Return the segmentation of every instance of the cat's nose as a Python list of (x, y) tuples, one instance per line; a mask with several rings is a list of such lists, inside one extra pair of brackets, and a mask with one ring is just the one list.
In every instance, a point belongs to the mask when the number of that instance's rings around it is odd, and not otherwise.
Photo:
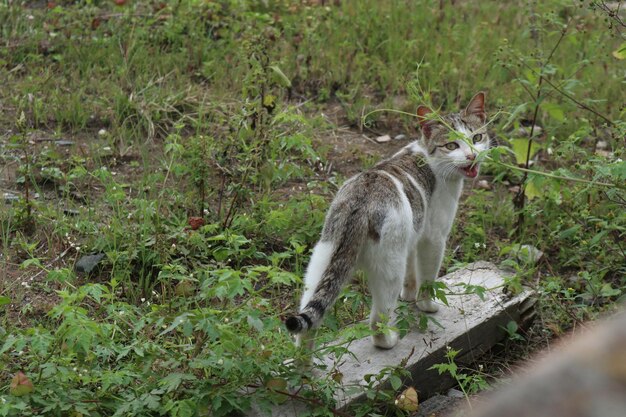
[(476, 159), (476, 154), (472, 153), (466, 155), (466, 159), (473, 161)]

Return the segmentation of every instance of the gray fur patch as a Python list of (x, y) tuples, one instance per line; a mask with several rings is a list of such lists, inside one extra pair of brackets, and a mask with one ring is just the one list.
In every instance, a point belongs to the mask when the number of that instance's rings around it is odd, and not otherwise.
[(421, 227), (425, 212), (425, 202), (420, 191), (410, 179), (411, 178), (421, 187), (427, 198), (431, 196), (434, 191), (436, 180), (434, 173), (421, 155), (412, 153), (408, 149), (399, 154), (378, 164), (375, 168), (382, 170), (390, 174), (394, 177), (402, 184), (404, 192), (411, 206), (413, 217), (413, 226), (417, 232)]
[(379, 240), (381, 231), (389, 205), (400, 205), (400, 200), (395, 185), (391, 179), (385, 175), (374, 171), (366, 171), (359, 175), (353, 180), (345, 184), (340, 190), (332, 204), (327, 215), (322, 233), (321, 240), (336, 242), (346, 228), (346, 220), (353, 211), (358, 210), (367, 220), (367, 235), (375, 240)]

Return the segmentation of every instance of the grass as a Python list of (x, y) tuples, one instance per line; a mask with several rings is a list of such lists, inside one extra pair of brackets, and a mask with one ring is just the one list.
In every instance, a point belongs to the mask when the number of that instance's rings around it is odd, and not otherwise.
[[(487, 90), (493, 133), (500, 143), (483, 169), (489, 189), (469, 188), (451, 238), (443, 269), (452, 269), (483, 258), (517, 271), (510, 289), (525, 285), (535, 287), (541, 299), (538, 324), (510, 342), (503, 365), (614, 308), (625, 289), (624, 150), (623, 63), (612, 54), (625, 42), (621, 33), (607, 26), (599, 10), (565, 1), (515, 3), (495, 2), (345, 2), (322, 5), (288, 1), (268, 3), (227, 1), (129, 2), (121, 6), (99, 1), (0, 5), (0, 64), (3, 74), (0, 150), (0, 188), (18, 199), (1, 207), (0, 219), (0, 415), (227, 415), (247, 409), (253, 402), (265, 407), (285, 399), (284, 391), (299, 386), (297, 399), (320, 409), (330, 409), (337, 382), (330, 376), (303, 380), (282, 361), (299, 355), (282, 328), (281, 317), (294, 310), (309, 252), (318, 237), (329, 200), (346, 177), (392, 152), (363, 139), (385, 133), (417, 135), (415, 118), (398, 113), (372, 110), (393, 109), (412, 114), (419, 103), (443, 109), (456, 108), (478, 90)], [(349, 327), (369, 310), (361, 276), (344, 292), (345, 303), (329, 315), (322, 340), (365, 334), (359, 326)], [(396, 393), (377, 390), (354, 414), (403, 413), (392, 405)], [(537, 266), (510, 255), (529, 242), (546, 253)], [(106, 256), (89, 275), (75, 273), (74, 263), (89, 252)], [(22, 370), (33, 387), (19, 397), (10, 382)], [(530, 139), (516, 132), (526, 124), (542, 127), (542, 133)], [(525, 174), (525, 166), (548, 175)], [(616, 187), (597, 187), (589, 182), (606, 182)], [(394, 369), (380, 379), (403, 374)]]

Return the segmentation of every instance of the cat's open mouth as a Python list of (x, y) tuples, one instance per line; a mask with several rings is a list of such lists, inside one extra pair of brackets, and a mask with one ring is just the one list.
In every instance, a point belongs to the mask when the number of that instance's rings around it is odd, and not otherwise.
[(467, 178), (475, 178), (478, 174), (478, 164), (471, 164), (464, 167), (459, 168)]

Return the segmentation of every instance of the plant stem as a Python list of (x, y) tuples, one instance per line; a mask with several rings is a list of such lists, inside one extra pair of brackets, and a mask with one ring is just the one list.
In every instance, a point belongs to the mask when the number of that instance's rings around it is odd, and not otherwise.
[(559, 38), (553, 47), (545, 61), (541, 65), (542, 70), (539, 75), (539, 78), (536, 89), (535, 106), (529, 138), (525, 162), (525, 166), (524, 175), (521, 181), (519, 190), (513, 201), (515, 207), (518, 212), (517, 220), (515, 228), (515, 236), (519, 237), (524, 223), (524, 214), (526, 181), (527, 181), (529, 164), (530, 160), (533, 141), (533, 137), (536, 125), (539, 109), (543, 98), (542, 95), (542, 85), (545, 78), (543, 72), (543, 70), (551, 60), (566, 34), (568, 30), (571, 17), (562, 30)]
[(622, 186), (617, 184), (608, 183), (593, 181), (577, 178), (567, 177), (540, 171), (524, 168), (498, 161), (488, 158), (492, 162), (506, 167), (514, 170), (518, 170), (524, 172), (527, 174), (534, 174), (548, 177), (556, 179), (582, 183), (595, 186), (599, 186), (622, 189), (626, 189), (626, 186)]
[[(334, 416), (345, 417), (351, 417), (351, 415), (336, 409), (329, 407), (321, 401), (314, 398), (310, 398), (304, 397), (295, 393), (291, 393), (287, 391), (281, 390), (271, 389), (271, 391), (288, 397), (298, 401), (319, 407), (321, 407), (331, 412)], [(261, 385), (252, 384), (248, 384), (247, 387), (257, 389), (261, 388)]]

